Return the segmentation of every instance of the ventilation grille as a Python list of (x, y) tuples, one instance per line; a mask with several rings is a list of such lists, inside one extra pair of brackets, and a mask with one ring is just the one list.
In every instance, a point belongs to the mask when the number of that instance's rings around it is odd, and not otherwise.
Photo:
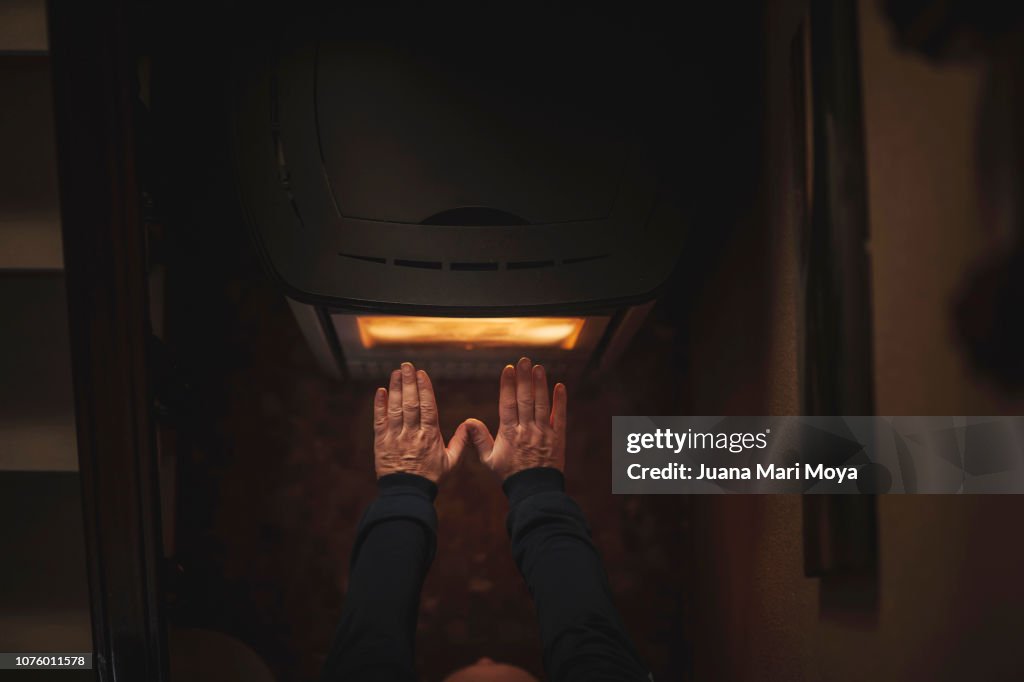
[(536, 260), (500, 262), (494, 261), (466, 262), (468, 261), (450, 262), (414, 260), (404, 259), (392, 259), (376, 256), (339, 252), (338, 255), (344, 258), (366, 262), (412, 268), (438, 270), (463, 271), (490, 271), (536, 269), (578, 264), (607, 258), (609, 254), (602, 254), (556, 260)]

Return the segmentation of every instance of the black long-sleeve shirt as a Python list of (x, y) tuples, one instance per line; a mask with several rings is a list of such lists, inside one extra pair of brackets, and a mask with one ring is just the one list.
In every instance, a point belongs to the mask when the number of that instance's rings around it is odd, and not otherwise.
[[(553, 468), (536, 468), (517, 473), (505, 480), (504, 489), (510, 502), (507, 526), (515, 559), (533, 596), (539, 619), (547, 677), (558, 682), (641, 681), (650, 679), (627, 635), (612, 602), (605, 573), (581, 510), (564, 492), (564, 476)], [(413, 654), (420, 589), (435, 552), (437, 519), (432, 503), (438, 489), (430, 480), (410, 474), (395, 474), (379, 478), (379, 496), (368, 508), (360, 523), (353, 551), (349, 584), (340, 624), (322, 675), (322, 682), (376, 680), (391, 682), (416, 679)]]

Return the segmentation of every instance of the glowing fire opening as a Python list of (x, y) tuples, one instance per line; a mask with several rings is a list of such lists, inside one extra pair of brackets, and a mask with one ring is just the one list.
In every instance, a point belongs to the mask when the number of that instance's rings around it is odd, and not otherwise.
[(470, 349), (477, 347), (556, 347), (567, 350), (574, 349), (586, 321), (585, 318), (561, 317), (458, 318), (407, 316), (356, 316), (356, 322), (363, 347), (425, 345), (440, 347), (455, 346)]

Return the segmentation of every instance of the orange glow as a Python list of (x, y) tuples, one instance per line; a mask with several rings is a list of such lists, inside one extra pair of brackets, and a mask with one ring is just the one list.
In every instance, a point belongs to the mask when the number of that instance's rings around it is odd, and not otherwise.
[(518, 347), (555, 347), (570, 350), (575, 347), (585, 322), (585, 318), (554, 317), (470, 318), (453, 318), (410, 316), (357, 316), (356, 320), (363, 347), (419, 345), (472, 348), (509, 346)]

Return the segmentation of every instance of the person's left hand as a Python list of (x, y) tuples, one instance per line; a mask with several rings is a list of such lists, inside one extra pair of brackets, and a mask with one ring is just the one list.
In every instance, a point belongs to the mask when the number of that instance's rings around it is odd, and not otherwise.
[(374, 449), (376, 474), (378, 478), (395, 473), (415, 474), (436, 482), (456, 465), (466, 441), (465, 427), (459, 426), (447, 449), (440, 434), (437, 404), (429, 376), (422, 370), (417, 371), (411, 363), (406, 362), (391, 374), (389, 388), (377, 388), (374, 401)]

